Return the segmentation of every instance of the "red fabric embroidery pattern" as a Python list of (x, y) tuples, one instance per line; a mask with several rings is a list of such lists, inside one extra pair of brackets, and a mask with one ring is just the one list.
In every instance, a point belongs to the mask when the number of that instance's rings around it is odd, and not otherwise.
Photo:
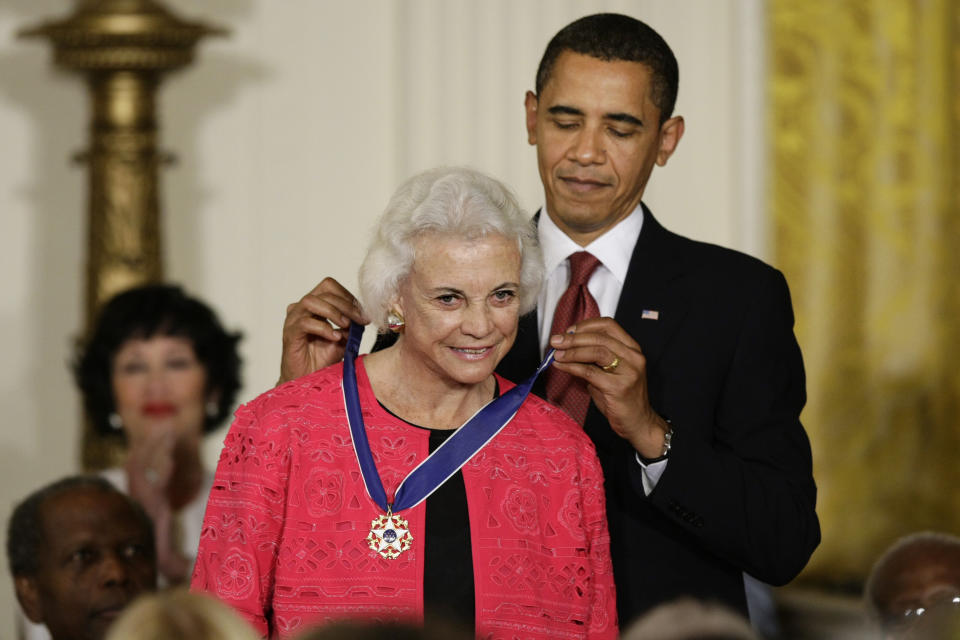
[(538, 528), (538, 511), (536, 495), (530, 489), (521, 489), (515, 487), (508, 492), (507, 497), (503, 505), (503, 509), (515, 527), (519, 530), (534, 530)]
[(219, 568), (217, 579), (218, 593), (233, 598), (242, 599), (252, 592), (255, 579), (252, 556), (242, 551), (234, 549), (228, 552)]
[(318, 467), (311, 472), (304, 486), (304, 492), (307, 499), (307, 509), (310, 514), (316, 516), (322, 516), (340, 511), (342, 506), (343, 490), (343, 480), (342, 473), (338, 471), (330, 471)]
[[(351, 444), (340, 389), (341, 366), (337, 365), (273, 389), (240, 409), (224, 444), (208, 506), (192, 585), (194, 589), (208, 591), (235, 607), (265, 636), (287, 638), (314, 624), (343, 618), (422, 619), (423, 553), (425, 503), (403, 512), (413, 536), (414, 546), (392, 561), (382, 558), (366, 544), (372, 519), (382, 514), (366, 493)], [(473, 547), (478, 636), (489, 638), (616, 638), (617, 626), (601, 470), (588, 437), (561, 411), (532, 396), (521, 408), (514, 420), (463, 467)], [(371, 448), (388, 495), (392, 495), (402, 478), (428, 454), (428, 433), (401, 422), (379, 407), (372, 393), (361, 359), (358, 363), (358, 381)], [(501, 390), (513, 385), (500, 378)]]

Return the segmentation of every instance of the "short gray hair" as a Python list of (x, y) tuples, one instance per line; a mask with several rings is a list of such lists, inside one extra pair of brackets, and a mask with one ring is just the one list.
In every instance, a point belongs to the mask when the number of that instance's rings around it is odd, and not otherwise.
[(634, 622), (620, 637), (624, 640), (693, 640), (709, 638), (713, 640), (758, 640), (758, 636), (744, 617), (722, 604), (701, 601), (688, 597), (683, 597), (659, 605), (650, 610)]
[(359, 279), (362, 304), (367, 315), (378, 328), (383, 329), (392, 303), (398, 295), (400, 283), (410, 274), (415, 256), (414, 244), (419, 236), (425, 233), (437, 233), (472, 240), (492, 234), (499, 234), (516, 243), (521, 257), (521, 267), (519, 299), (521, 314), (531, 311), (535, 306), (543, 276), (544, 269), (535, 229), (527, 214), (523, 212), (509, 188), (491, 177), (472, 169), (443, 167), (426, 171), (409, 179), (396, 191), (378, 221), (376, 230), (360, 269)]
[(143, 594), (125, 610), (107, 634), (107, 640), (163, 640), (174, 637), (187, 638), (202, 638), (206, 640), (255, 640), (260, 637), (231, 607), (208, 594), (190, 592), (185, 588), (181, 587), (156, 593)]

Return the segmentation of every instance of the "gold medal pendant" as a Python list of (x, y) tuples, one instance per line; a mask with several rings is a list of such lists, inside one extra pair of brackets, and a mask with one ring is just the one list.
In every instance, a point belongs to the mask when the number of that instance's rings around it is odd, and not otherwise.
[(408, 523), (404, 518), (388, 512), (388, 514), (379, 516), (372, 521), (370, 532), (366, 539), (370, 548), (386, 559), (396, 559), (402, 552), (411, 548), (413, 538), (408, 528)]
[(553, 351), (549, 353), (533, 376), (486, 405), (466, 422), (441, 445), (404, 477), (395, 490), (393, 503), (389, 500), (377, 468), (364, 423), (357, 376), (357, 360), (364, 327), (358, 323), (351, 323), (343, 361), (342, 391), (351, 440), (366, 491), (373, 503), (386, 512), (373, 520), (366, 541), (371, 549), (386, 559), (393, 560), (412, 547), (413, 540), (407, 520), (393, 513), (394, 508), (401, 512), (414, 508), (425, 500), (504, 428), (514, 417), (529, 394), (537, 377), (553, 361)]

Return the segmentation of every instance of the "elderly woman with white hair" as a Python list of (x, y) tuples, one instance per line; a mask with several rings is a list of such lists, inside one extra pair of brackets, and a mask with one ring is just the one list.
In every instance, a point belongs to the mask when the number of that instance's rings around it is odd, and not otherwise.
[(419, 621), (456, 618), (484, 638), (616, 638), (617, 626), (601, 470), (589, 437), (562, 411), (527, 393), (534, 380), (516, 386), (493, 372), (516, 338), (519, 316), (533, 308), (543, 272), (534, 231), (510, 192), (497, 181), (468, 169), (439, 169), (420, 174), (401, 186), (382, 215), (360, 271), (363, 308), (379, 328), (397, 334), (393, 345), (360, 358), (357, 353), (363, 326), (352, 324), (343, 362), (276, 387), (240, 409), (225, 442), (207, 512), (192, 588), (209, 591), (238, 610), (264, 635), (285, 638), (311, 625), (339, 619)]

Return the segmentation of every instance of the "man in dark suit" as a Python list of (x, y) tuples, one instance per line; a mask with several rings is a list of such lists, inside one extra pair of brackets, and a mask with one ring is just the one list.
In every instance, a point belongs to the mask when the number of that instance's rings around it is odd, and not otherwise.
[[(523, 317), (516, 343), (498, 371), (513, 381), (528, 377), (549, 345), (556, 348), (556, 371), (570, 373), (592, 401), (578, 417), (593, 440), (605, 472), (607, 506), (621, 627), (655, 604), (683, 595), (718, 600), (746, 613), (743, 571), (771, 584), (786, 584), (802, 570), (820, 539), (809, 443), (798, 417), (806, 399), (803, 363), (793, 331), (793, 315), (786, 281), (778, 271), (744, 254), (683, 238), (664, 229), (640, 201), (654, 165), (664, 166), (684, 134), (683, 118), (672, 115), (677, 89), (677, 63), (667, 44), (648, 26), (624, 15), (598, 14), (570, 23), (550, 41), (537, 72), (536, 91), (525, 96), (528, 141), (536, 147), (546, 202), (537, 219), (547, 276), (536, 313)], [(329, 278), (287, 311), (281, 380), (289, 379), (339, 359), (343, 336), (323, 319), (340, 325), (365, 320), (352, 295)], [(579, 267), (573, 264), (584, 251), (592, 255), (585, 281), (595, 316), (568, 326), (554, 312)], [(567, 390), (551, 398), (548, 380), (535, 391), (564, 405)]]

